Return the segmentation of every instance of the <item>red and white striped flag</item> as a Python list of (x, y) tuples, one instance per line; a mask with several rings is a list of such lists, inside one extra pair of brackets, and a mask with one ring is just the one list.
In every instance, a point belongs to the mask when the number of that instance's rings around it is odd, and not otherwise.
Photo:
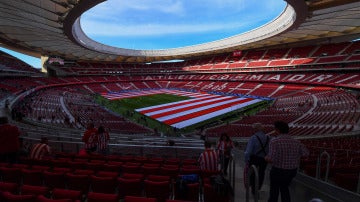
[(143, 114), (173, 127), (179, 128), (183, 128), (221, 115), (244, 107), (261, 101), (263, 101), (259, 99), (230, 96), (212, 95), (208, 94), (208, 96), (198, 98), (160, 105), (137, 109), (135, 110)]
[(150, 95), (164, 93), (190, 97), (193, 99), (158, 105), (137, 109), (136, 111), (173, 127), (178, 128), (183, 128), (221, 115), (262, 101), (261, 99), (239, 97), (235, 96), (214, 95), (212, 94), (197, 92), (189, 92), (177, 90), (159, 89), (161, 90), (152, 90), (140, 91), (124, 92), (103, 94), (104, 97), (111, 100)]

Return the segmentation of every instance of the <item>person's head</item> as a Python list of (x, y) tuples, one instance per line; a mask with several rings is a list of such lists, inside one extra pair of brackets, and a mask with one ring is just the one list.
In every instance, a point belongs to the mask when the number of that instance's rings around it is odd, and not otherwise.
[(175, 141), (173, 140), (168, 140), (167, 144), (170, 146), (174, 146), (175, 145)]
[(229, 141), (230, 139), (228, 135), (226, 134), (228, 133), (222, 133), (220, 137), (220, 141)]
[(207, 141), (205, 141), (204, 144), (205, 149), (211, 148), (211, 142)]
[(7, 124), (8, 122), (8, 118), (4, 116), (5, 117), (0, 117), (0, 124)]
[(254, 123), (253, 125), (252, 123), (252, 128), (253, 128), (255, 132), (263, 131), (263, 125), (260, 123)]
[(98, 129), (98, 133), (104, 133), (105, 131), (105, 130), (104, 126), (99, 126)]
[(87, 129), (92, 129), (96, 126), (93, 125), (95, 124), (91, 122), (89, 124), (88, 122)]
[(276, 132), (281, 134), (285, 134), (289, 133), (289, 127), (287, 123), (283, 121), (275, 121), (274, 124), (275, 130)]
[(45, 137), (41, 137), (40, 143), (44, 144), (48, 144), (48, 138)]

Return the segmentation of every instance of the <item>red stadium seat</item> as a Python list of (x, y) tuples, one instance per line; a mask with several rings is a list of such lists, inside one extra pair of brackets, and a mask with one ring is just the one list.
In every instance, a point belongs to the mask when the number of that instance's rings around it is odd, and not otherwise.
[(158, 165), (159, 166), (143, 165), (142, 168), (142, 173), (147, 176), (148, 175), (154, 175), (159, 174), (160, 166)]
[(162, 182), (158, 182), (146, 180), (144, 180), (144, 189), (146, 197), (155, 198), (156, 198), (158, 202), (165, 202), (167, 198), (168, 200), (172, 194), (170, 183), (166, 181)]
[(94, 170), (86, 169), (75, 169), (73, 172), (73, 174), (80, 175), (90, 175), (88, 176), (95, 174), (95, 171)]
[(66, 173), (74, 171), (70, 168), (60, 167), (53, 167), (52, 172), (61, 173), (65, 174)]
[(51, 167), (50, 166), (42, 165), (32, 165), (31, 168), (31, 170), (36, 170), (43, 171), (50, 170)]
[(74, 201), (82, 201), (82, 195), (81, 191), (72, 190), (62, 189), (54, 188), (52, 191), (52, 198), (55, 199), (72, 199)]
[(7, 191), (11, 193), (16, 194), (19, 192), (19, 185), (17, 183), (7, 182), (0, 182), (0, 191), (4, 192)]
[(93, 192), (89, 192), (87, 195), (87, 202), (118, 202), (119, 200), (119, 199), (118, 195), (114, 194), (97, 193)]
[(176, 167), (161, 167), (160, 169), (160, 173), (163, 175), (169, 176), (173, 179), (175, 179), (179, 174), (179, 170), (178, 166), (174, 166)]
[(21, 170), (20, 168), (4, 167), (0, 167), (0, 172), (2, 180), (2, 181), (7, 182), (13, 182), (19, 184), (20, 184), (22, 178), (21, 174)]
[(103, 177), (118, 177), (119, 173), (118, 175), (118, 172), (104, 171), (98, 171), (96, 174), (96, 176)]
[(117, 181), (115, 177), (100, 177), (92, 175), (90, 176), (91, 182), (91, 190), (92, 192), (101, 193), (106, 193), (113, 194), (115, 191), (117, 187)]
[(118, 177), (118, 188), (119, 196), (122, 198), (126, 196), (143, 196), (143, 179), (141, 178), (128, 178), (130, 179), (120, 177), (119, 179)]
[(38, 186), (43, 184), (43, 172), (40, 170), (35, 170), (23, 169), (21, 170), (22, 176), (22, 182), (23, 184), (32, 185), (36, 185)]
[(141, 165), (139, 164), (133, 164), (133, 165), (128, 163), (121, 166), (121, 168), (123, 173), (141, 173)]
[(43, 195), (48, 196), (50, 193), (50, 189), (48, 187), (40, 186), (27, 185), (23, 185), (21, 188), (21, 194), (24, 195), (32, 194), (33, 195)]
[(70, 199), (50, 199), (42, 195), (40, 195), (36, 198), (36, 202), (74, 202)]
[(64, 173), (60, 172), (54, 172), (44, 171), (43, 174), (44, 185), (50, 188), (50, 189), (57, 188), (65, 188), (66, 185), (64, 175), (65, 177)]
[(150, 198), (142, 197), (130, 196), (126, 196), (124, 200), (124, 202), (158, 202), (156, 198)]
[(144, 180), (144, 174), (140, 173), (123, 173), (121, 177), (127, 179), (137, 179)]
[(73, 190), (82, 191), (82, 193), (87, 193), (89, 189), (90, 185), (90, 179), (89, 175), (79, 175), (68, 173), (66, 173), (65, 176), (67, 187), (69, 189)]
[(170, 176), (162, 175), (148, 175), (146, 179), (150, 181), (165, 182), (163, 181), (170, 182)]
[(16, 195), (9, 192), (3, 192), (2, 195), (3, 199), (4, 197), (5, 202), (36, 202), (36, 196), (34, 195)]

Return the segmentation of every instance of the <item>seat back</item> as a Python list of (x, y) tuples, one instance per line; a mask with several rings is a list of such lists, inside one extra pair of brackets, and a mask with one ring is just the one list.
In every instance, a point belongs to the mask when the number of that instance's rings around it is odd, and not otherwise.
[(146, 197), (155, 198), (156, 198), (158, 202), (165, 202), (166, 199), (169, 199), (172, 194), (172, 192), (170, 184), (168, 181), (160, 182), (145, 180), (144, 181), (144, 188)]
[(118, 195), (114, 194), (97, 193), (93, 192), (89, 192), (87, 195), (87, 202), (118, 202), (119, 200), (119, 199)]
[(75, 201), (77, 200), (82, 201), (82, 195), (81, 191), (72, 190), (64, 189), (54, 188), (52, 191), (52, 198), (55, 199), (73, 199), (71, 200)]
[(22, 183), (28, 185), (34, 185), (39, 186), (43, 184), (43, 171), (39, 170), (35, 170), (23, 169), (21, 170), (22, 176)]
[(157, 199), (155, 198), (139, 197), (135, 196), (126, 196), (124, 200), (124, 202), (157, 202)]
[(68, 189), (80, 191), (83, 193), (87, 193), (89, 189), (90, 185), (90, 179), (89, 175), (79, 175), (68, 173), (66, 173), (65, 176), (67, 187)]
[(91, 182), (91, 190), (92, 192), (101, 193), (107, 193), (111, 194), (114, 193), (117, 187), (117, 182), (115, 177), (100, 177), (92, 175), (90, 176)]
[(123, 197), (128, 195), (135, 196), (142, 196), (143, 184), (143, 180), (139, 178), (140, 179), (134, 179), (118, 178), (118, 192), (120, 197), (123, 198)]
[(50, 188), (50, 189), (57, 188), (65, 188), (66, 184), (65, 185), (64, 173), (60, 172), (54, 172), (44, 171), (43, 174), (44, 185)]

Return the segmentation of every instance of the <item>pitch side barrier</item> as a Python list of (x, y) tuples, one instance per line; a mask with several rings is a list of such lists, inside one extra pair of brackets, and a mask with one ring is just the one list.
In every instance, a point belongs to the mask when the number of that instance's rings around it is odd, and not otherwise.
[[(109, 144), (110, 154), (126, 155), (137, 156), (156, 157), (177, 158), (198, 158), (200, 154), (204, 151), (203, 145), (185, 146), (174, 146), (160, 145), (148, 144), (145, 142), (137, 142), (139, 143), (125, 144)], [(83, 142), (75, 141), (58, 141), (49, 139), (49, 145), (54, 153), (60, 152), (71, 153), (78, 153), (84, 146)], [(41, 138), (22, 137), (24, 144), (28, 145), (32, 145), (38, 143)]]

